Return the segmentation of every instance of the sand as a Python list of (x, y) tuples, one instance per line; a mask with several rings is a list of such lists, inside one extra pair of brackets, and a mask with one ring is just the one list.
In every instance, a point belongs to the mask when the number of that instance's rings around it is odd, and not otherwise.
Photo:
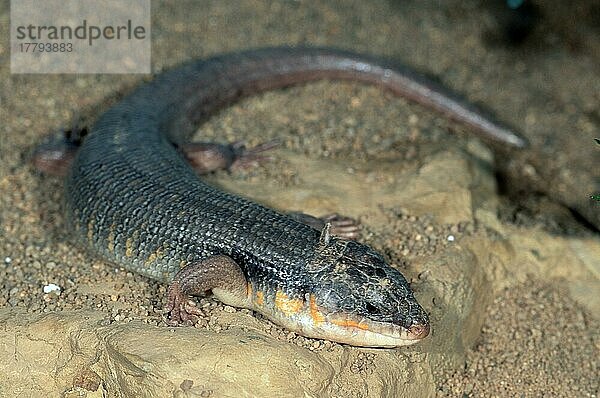
[[(493, 12), (475, 2), (345, 2), (343, 8), (333, 3), (289, 2), (180, 2), (153, 2), (153, 64), (157, 71), (188, 59), (238, 49), (268, 45), (306, 43), (329, 45), (394, 57), (438, 77), (443, 83), (491, 109), (499, 118), (513, 124), (544, 151), (557, 151), (556, 159), (570, 175), (591, 172), (591, 138), (598, 135), (599, 69), (597, 34), (587, 28), (583, 2), (573, 9), (583, 20), (576, 30), (558, 18), (545, 18), (528, 43), (517, 49), (485, 39), (494, 28)], [(158, 310), (162, 307), (165, 287), (94, 259), (71, 243), (61, 209), (61, 179), (39, 176), (27, 162), (33, 149), (43, 136), (69, 124), (72, 116), (83, 109), (91, 118), (138, 82), (141, 76), (89, 75), (13, 75), (9, 74), (8, 7), (4, 2), (0, 7), (0, 62), (0, 137), (0, 284), (0, 306), (25, 308), (32, 313), (91, 308), (106, 312), (106, 322), (125, 322), (136, 318), (152, 324), (163, 324)], [(480, 342), (469, 354), (464, 368), (438, 375), (438, 396), (539, 396), (592, 397), (598, 395), (598, 317), (574, 301), (557, 281), (532, 279), (503, 291), (490, 306)], [(447, 130), (463, 130), (404, 101), (390, 98), (376, 89), (348, 84), (318, 83), (245, 101), (217, 115), (201, 131), (222, 141), (245, 139), (252, 144), (274, 137), (283, 138), (284, 148), (318, 158), (339, 158), (359, 151), (367, 162), (371, 156), (414, 162), (427, 154), (426, 140), (458, 142)], [(519, 221), (529, 227), (552, 228), (555, 233), (589, 236), (597, 234), (570, 218), (559, 204), (555, 213), (531, 213), (507, 199), (504, 222)], [(284, 186), (303, 178), (288, 171), (276, 160), (236, 179), (275, 178)], [(399, 214), (393, 227), (411, 237), (419, 233), (442, 237), (448, 232), (428, 230), (428, 220), (404, 219)], [(331, 344), (302, 339), (273, 326), (274, 335), (316, 349), (328, 349)], [(412, 255), (434, 254), (439, 240), (435, 243), (399, 242), (414, 249)], [(200, 301), (209, 324), (211, 312), (224, 307), (208, 297)], [(416, 147), (393, 147), (388, 140), (412, 137)], [(42, 293), (42, 287), (52, 282), (64, 288), (60, 296)], [(339, 141), (350, 130), (356, 130), (355, 141)]]

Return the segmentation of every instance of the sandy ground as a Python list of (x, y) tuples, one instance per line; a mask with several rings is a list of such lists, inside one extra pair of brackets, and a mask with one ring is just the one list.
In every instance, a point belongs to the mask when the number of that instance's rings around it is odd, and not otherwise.
[(468, 356), (464, 371), (458, 371), (438, 386), (439, 396), (526, 396), (592, 396), (597, 393), (598, 381), (593, 375), (598, 373), (597, 348), (597, 336), (590, 335), (598, 330), (598, 322), (558, 288), (536, 280), (505, 290), (495, 301), (489, 311), (480, 342)]
[[(597, 44), (583, 22), (575, 31), (549, 17), (535, 31), (531, 41), (518, 49), (498, 44), (488, 36), (496, 30), (492, 11), (474, 2), (345, 2), (343, 7), (329, 2), (167, 2), (153, 3), (153, 64), (156, 71), (188, 59), (236, 49), (279, 44), (310, 43), (343, 47), (403, 59), (408, 64), (438, 77), (447, 85), (491, 109), (500, 118), (518, 127), (532, 142), (550, 149), (559, 144), (566, 150), (556, 156), (565, 162), (578, 163), (590, 150), (589, 138), (598, 133), (598, 65)], [(68, 124), (73, 114), (82, 109), (92, 115), (138, 82), (139, 76), (113, 76), (9, 75), (8, 6), (3, 1), (0, 11), (0, 61), (1, 140), (0, 185), (0, 306), (21, 306), (33, 312), (95, 307), (105, 311), (107, 323), (140, 319), (153, 324), (163, 322), (157, 311), (163, 306), (164, 287), (128, 272), (100, 263), (71, 245), (60, 207), (62, 181), (37, 175), (27, 163), (35, 144), (46, 134)], [(532, 280), (504, 292), (492, 305), (479, 343), (469, 355), (464, 369), (438, 376), (439, 396), (598, 396), (598, 319), (575, 303), (556, 283)], [(457, 142), (458, 138), (446, 134), (457, 127), (401, 100), (390, 98), (376, 89), (348, 84), (317, 83), (244, 101), (213, 118), (202, 130), (206, 136), (228, 141), (246, 138), (251, 144), (273, 137), (283, 137), (284, 148), (315, 157), (343, 157), (351, 153), (360, 161), (374, 156), (411, 162), (427, 154), (427, 140)], [(507, 201), (503, 219), (553, 229), (554, 233), (591, 234), (558, 205), (554, 216), (541, 216)], [(276, 178), (284, 187), (301, 179), (276, 160), (239, 178)], [(398, 214), (387, 229), (444, 236), (445, 230), (434, 230), (425, 219), (410, 219)], [(273, 333), (296, 343), (326, 350), (329, 344), (302, 339), (273, 326)], [(413, 254), (436, 252), (435, 244), (399, 242), (414, 248)], [(49, 282), (63, 287), (62, 296), (44, 295), (41, 288)], [(201, 299), (209, 324), (211, 310), (223, 307), (212, 299)], [(390, 137), (415, 142), (414, 148), (390, 145)], [(472, 233), (468, 226), (454, 226), (456, 233)], [(369, 236), (375, 246), (379, 232), (376, 228)], [(340, 140), (355, 130), (355, 140)], [(514, 343), (526, 335), (526, 343)]]

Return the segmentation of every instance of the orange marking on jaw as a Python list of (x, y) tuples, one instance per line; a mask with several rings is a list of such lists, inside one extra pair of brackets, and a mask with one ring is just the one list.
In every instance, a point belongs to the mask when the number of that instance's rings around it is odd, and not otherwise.
[(367, 330), (369, 329), (368, 325), (359, 323), (359, 322), (352, 320), (332, 320), (331, 322), (336, 325), (344, 327), (352, 327), (357, 328), (363, 330)]
[(285, 315), (289, 316), (297, 313), (301, 311), (304, 305), (303, 300), (299, 299), (291, 299), (284, 293), (279, 290), (276, 292), (275, 303), (275, 307), (282, 311)]
[(262, 306), (264, 303), (264, 293), (261, 291), (256, 291), (256, 299), (255, 301), (257, 305)]
[(310, 313), (311, 317), (312, 318), (315, 325), (325, 322), (325, 318), (324, 316), (317, 307), (314, 295), (311, 294), (309, 300)]

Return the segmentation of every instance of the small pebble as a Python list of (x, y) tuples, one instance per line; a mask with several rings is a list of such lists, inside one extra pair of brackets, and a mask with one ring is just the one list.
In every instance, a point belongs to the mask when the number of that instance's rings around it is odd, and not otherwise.
[(43, 287), (43, 292), (46, 294), (53, 293), (60, 293), (61, 289), (58, 285), (51, 283), (49, 284), (48, 284)]

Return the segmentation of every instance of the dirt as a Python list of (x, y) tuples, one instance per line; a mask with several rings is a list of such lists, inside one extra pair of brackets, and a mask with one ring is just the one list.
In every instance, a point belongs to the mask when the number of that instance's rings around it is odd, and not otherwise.
[[(598, 152), (592, 138), (600, 136), (598, 31), (589, 22), (598, 9), (581, 1), (565, 11), (563, 19), (546, 10), (568, 6), (547, 2), (539, 3), (541, 19), (523, 45), (511, 46), (499, 39), (494, 10), (478, 2), (346, 2), (343, 8), (333, 2), (153, 2), (153, 68), (157, 71), (189, 59), (233, 50), (269, 45), (307, 43), (347, 48), (395, 58), (437, 77), (446, 85), (487, 108), (527, 136), (554, 175), (542, 200), (504, 198), (499, 217), (504, 223), (548, 230), (551, 234), (597, 239), (594, 221), (584, 224), (564, 204), (579, 203), (598, 183)], [(71, 118), (83, 108), (93, 116), (138, 83), (140, 76), (94, 75), (13, 75), (9, 74), (8, 5), (0, 6), (0, 82), (0, 226), (0, 307), (19, 307), (37, 313), (93, 308), (105, 313), (105, 324), (136, 321), (163, 326), (164, 286), (95, 259), (72, 244), (61, 208), (62, 181), (37, 174), (28, 162), (34, 147), (45, 135), (71, 123)], [(244, 139), (253, 144), (280, 137), (284, 149), (312, 159), (354, 159), (357, 171), (370, 161), (402, 161), (407, 169), (426, 163), (432, 147), (442, 144), (462, 148), (466, 131), (407, 102), (360, 85), (323, 82), (252, 98), (221, 112), (200, 129), (203, 136), (224, 142)], [(469, 352), (465, 367), (441, 373), (436, 378), (438, 396), (598, 396), (598, 318), (575, 302), (556, 280), (532, 280), (504, 290), (490, 305), (479, 343)], [(425, 256), (435, 256), (449, 244), (447, 237), (485, 232), (468, 223), (444, 224), (394, 208), (384, 208), (380, 217), (390, 222), (381, 226), (365, 223), (365, 239), (397, 262), (410, 262)], [(226, 177), (251, 182), (271, 180), (284, 187), (302, 183), (304, 176), (276, 154), (274, 161), (243, 174)], [(335, 344), (303, 338), (262, 320), (265, 329), (274, 336), (312, 350), (335, 350)], [(198, 301), (205, 314), (197, 327), (220, 331), (219, 313), (237, 311), (208, 297)], [(353, 365), (358, 373), (369, 369), (370, 354), (360, 354)], [(63, 288), (59, 295), (41, 290), (51, 282)], [(576, 26), (569, 22), (576, 15), (580, 20)]]
[(438, 387), (438, 396), (470, 397), (487, 396), (520, 396), (524, 397), (561, 396), (591, 397), (597, 395), (599, 381), (591, 375), (598, 373), (598, 358), (599, 351), (598, 320), (591, 316), (558, 287), (534, 279), (505, 290), (492, 304), (482, 331), (481, 340), (469, 355), (464, 369), (453, 374)]

